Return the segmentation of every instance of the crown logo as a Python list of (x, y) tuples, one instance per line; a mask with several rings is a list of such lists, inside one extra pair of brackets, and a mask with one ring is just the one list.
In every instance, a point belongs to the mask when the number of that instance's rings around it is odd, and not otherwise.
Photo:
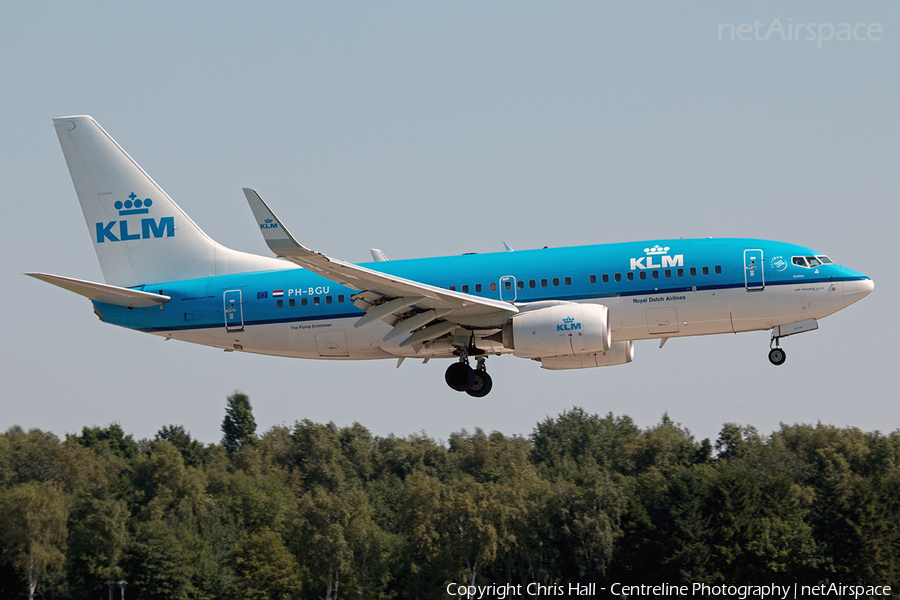
[(266, 218), (264, 222), (268, 224), (273, 222), (273, 219), (269, 218), (267, 220)]
[(563, 323), (567, 323), (566, 324), (574, 322), (574, 318), (570, 317), (567, 317), (563, 319)]
[(669, 251), (670, 247), (662, 247), (658, 245), (655, 245), (651, 248), (645, 248), (644, 250), (646, 254), (651, 255), (660, 255), (665, 254)]
[(116, 201), (114, 204), (115, 209), (119, 211), (119, 216), (125, 216), (139, 214), (145, 214), (149, 213), (149, 208), (153, 203), (150, 198), (143, 199), (137, 198), (136, 194), (133, 192), (127, 197), (130, 199), (123, 201)]

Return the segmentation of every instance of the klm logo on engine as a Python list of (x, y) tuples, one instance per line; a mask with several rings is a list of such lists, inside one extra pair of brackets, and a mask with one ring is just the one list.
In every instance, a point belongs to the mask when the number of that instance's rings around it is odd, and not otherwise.
[(563, 323), (557, 326), (557, 331), (568, 331), (581, 330), (581, 323), (575, 323), (574, 318), (570, 317), (563, 318)]
[[(652, 269), (674, 267), (683, 267), (684, 263), (684, 259), (682, 254), (670, 256), (667, 254), (671, 247), (662, 247), (656, 245), (651, 248), (644, 248), (646, 256), (639, 258), (630, 258), (630, 270), (643, 269)], [(654, 262), (655, 258), (661, 262)]]
[[(96, 243), (128, 241), (168, 237), (173, 237), (175, 233), (175, 224), (173, 215), (168, 217), (162, 217), (157, 220), (152, 217), (141, 218), (139, 227), (134, 221), (122, 220), (96, 223)], [(152, 198), (139, 199), (133, 191), (125, 201), (117, 201), (113, 204), (120, 217), (148, 214), (153, 204)]]

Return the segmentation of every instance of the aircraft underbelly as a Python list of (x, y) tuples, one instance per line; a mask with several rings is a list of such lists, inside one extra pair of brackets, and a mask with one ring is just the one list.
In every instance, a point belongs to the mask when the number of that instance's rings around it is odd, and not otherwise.
[(791, 285), (769, 285), (764, 289), (758, 290), (747, 290), (743, 288), (731, 292), (728, 296), (728, 301), (731, 324), (734, 332), (750, 331), (770, 328), (793, 321), (792, 314), (792, 298)]
[(374, 324), (360, 328), (353, 328), (356, 318), (314, 321), (302, 321), (288, 324), (292, 356), (300, 358), (347, 359), (366, 359), (387, 358), (391, 356), (379, 347), (380, 339), (390, 328), (385, 325)]
[[(771, 285), (760, 291), (747, 291), (744, 287), (711, 291), (686, 292), (617, 298), (605, 301), (614, 317), (613, 340), (631, 340), (715, 334), (767, 329), (797, 320), (792, 286)], [(802, 318), (808, 318), (816, 315), (810, 314)]]

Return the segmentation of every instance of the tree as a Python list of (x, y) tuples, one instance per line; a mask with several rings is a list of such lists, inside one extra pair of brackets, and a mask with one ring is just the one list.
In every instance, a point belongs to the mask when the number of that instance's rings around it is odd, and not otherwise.
[(68, 557), (67, 564), (68, 579), (73, 598), (95, 598), (102, 595), (104, 582), (108, 580), (120, 580), (126, 577), (121, 563), (129, 541), (127, 529), (128, 511), (125, 501), (108, 497), (98, 498), (87, 496), (76, 501), (72, 511), (69, 529)]
[(349, 498), (336, 494), (332, 494), (319, 487), (313, 492), (308, 492), (301, 497), (299, 511), (300, 521), (297, 525), (301, 553), (305, 556), (305, 563), (310, 574), (310, 584), (316, 595), (324, 600), (332, 600), (338, 598), (341, 582), (345, 575), (352, 573), (352, 550), (347, 539), (347, 528), (353, 513)]
[(555, 420), (549, 418), (538, 424), (531, 436), (534, 447), (531, 456), (533, 462), (560, 474), (566, 470), (571, 477), (579, 465), (590, 462), (617, 472), (628, 473), (634, 469), (631, 463), (631, 448), (641, 432), (629, 416), (615, 417), (610, 413), (605, 417), (587, 414), (583, 409), (576, 407), (563, 413)]
[(189, 432), (186, 432), (183, 426), (170, 425), (162, 427), (157, 433), (155, 437), (155, 441), (167, 441), (174, 445), (181, 453), (187, 466), (200, 467), (206, 464), (210, 461), (212, 454), (211, 449), (206, 447), (200, 442), (192, 438)]
[(248, 396), (240, 392), (236, 392), (228, 398), (228, 406), (226, 410), (226, 416), (222, 424), (223, 437), (222, 444), (230, 454), (246, 446), (251, 446), (255, 444), (256, 438), (255, 434), (256, 426)]
[(0, 540), (2, 540), (3, 554), (8, 554), (14, 567), (28, 580), (28, 600), (33, 600), (39, 581), (47, 575), (48, 571), (61, 568), (65, 561), (64, 546), (67, 534), (66, 524), (67, 516), (65, 497), (56, 484), (49, 483), (23, 483), (8, 490), (0, 496), (0, 513), (4, 524), (0, 531)]
[(235, 546), (230, 558), (235, 574), (232, 597), (249, 600), (288, 600), (299, 597), (301, 590), (300, 569), (295, 557), (286, 549), (280, 536), (271, 531), (249, 534)]
[(171, 526), (159, 519), (153, 519), (138, 524), (129, 562), (130, 584), (138, 600), (183, 600), (208, 598), (205, 588), (206, 547), (197, 536)]

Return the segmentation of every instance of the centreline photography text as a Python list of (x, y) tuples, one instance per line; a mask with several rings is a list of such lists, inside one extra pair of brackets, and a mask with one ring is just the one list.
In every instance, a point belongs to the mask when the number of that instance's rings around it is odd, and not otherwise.
[(446, 586), (447, 596), (472, 600), (504, 600), (508, 598), (541, 597), (575, 598), (612, 596), (617, 597), (726, 597), (741, 600), (778, 598), (782, 600), (823, 597), (862, 598), (890, 597), (892, 593), (889, 585), (866, 585), (837, 583), (810, 585), (795, 583), (791, 585), (755, 585), (694, 583), (688, 584), (630, 584), (616, 582), (608, 587), (599, 587), (595, 582), (575, 582), (543, 584), (535, 582), (528, 584), (499, 584), (471, 585), (453, 582)]

